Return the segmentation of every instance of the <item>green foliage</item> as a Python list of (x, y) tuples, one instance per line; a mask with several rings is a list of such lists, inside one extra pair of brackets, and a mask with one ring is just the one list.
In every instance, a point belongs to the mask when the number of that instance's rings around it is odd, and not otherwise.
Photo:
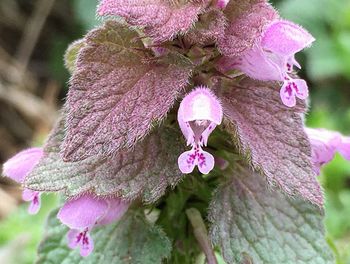
[(168, 257), (171, 250), (171, 246), (170, 242), (162, 230), (146, 221), (142, 213), (138, 211), (131, 210), (118, 222), (111, 225), (98, 228), (92, 232), (95, 248), (93, 253), (87, 258), (82, 258), (79, 254), (77, 250), (73, 251), (68, 248), (66, 236), (68, 228), (62, 225), (56, 217), (58, 210), (54, 210), (49, 216), (45, 238), (40, 245), (38, 253), (39, 257), (37, 264), (56, 264), (88, 264), (103, 263), (124, 264), (128, 263), (139, 264), (154, 264), (161, 263), (163, 259)]
[[(312, 94), (311, 99), (311, 111), (307, 119), (307, 124), (312, 127), (322, 127), (342, 131), (346, 136), (350, 134), (350, 48), (350, 2), (346, 0), (279, 0), (278, 6), (282, 16), (302, 25), (315, 36), (316, 41), (312, 47), (305, 51), (304, 62), (306, 72), (301, 72), (311, 80), (310, 86)], [(350, 226), (349, 222), (350, 216), (350, 163), (337, 155), (334, 161), (325, 167), (320, 178), (325, 191), (326, 199), (326, 218), (325, 222), (330, 241), (337, 253), (337, 263), (341, 264), (350, 263)]]
[(258, 174), (238, 165), (231, 173), (231, 179), (225, 184), (219, 187), (210, 206), (209, 218), (212, 223), (211, 234), (214, 243), (221, 246), (224, 258), (227, 263), (267, 263), (271, 264), (288, 263), (313, 263), (317, 264), (328, 263), (333, 263), (333, 256), (324, 239), (323, 226), (323, 210), (297, 197), (292, 198), (274, 189), (269, 188), (265, 180)]
[(48, 213), (57, 203), (57, 195), (42, 195), (42, 207), (38, 214), (34, 216), (28, 214), (27, 210), (28, 204), (22, 204), (16, 212), (12, 214), (6, 219), (0, 222), (0, 246), (2, 251), (7, 250), (9, 255), (8, 264), (12, 263), (31, 264), (35, 260), (38, 242), (42, 239), (43, 231), (43, 227)]

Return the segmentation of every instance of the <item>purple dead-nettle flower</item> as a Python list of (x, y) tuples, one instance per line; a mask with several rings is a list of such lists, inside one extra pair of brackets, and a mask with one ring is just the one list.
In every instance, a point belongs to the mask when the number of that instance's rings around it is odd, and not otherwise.
[[(8, 177), (19, 183), (23, 183), (25, 178), (34, 168), (42, 157), (43, 155), (43, 148), (30, 148), (19, 153), (10, 159), (4, 164), (3, 169), (3, 174)], [(28, 189), (24, 189), (22, 196), (24, 201), (30, 202), (30, 205), (27, 211), (31, 214), (35, 214), (39, 211), (40, 207), (40, 192), (34, 191)]]
[(240, 70), (250, 77), (258, 80), (269, 81), (273, 80), (278, 81), (284, 81), (280, 91), (280, 95), (283, 103), (288, 107), (292, 107), (296, 105), (296, 97), (303, 100), (308, 97), (308, 88), (306, 82), (301, 79), (294, 79), (291, 75), (294, 66), (301, 68), (299, 64), (295, 59), (295, 54), (298, 52), (311, 45), (314, 40), (313, 36), (301, 27), (291, 22), (283, 20), (275, 20), (267, 25), (262, 35), (251, 49), (247, 50), (240, 57), (224, 57), (219, 63), (219, 69), (224, 71), (230, 69), (236, 69)]
[(184, 173), (191, 173), (196, 165), (198, 166), (200, 173), (207, 174), (214, 168), (214, 158), (210, 153), (203, 151), (202, 146), (206, 146), (208, 141), (209, 136), (216, 126), (221, 124), (223, 113), (221, 105), (216, 96), (207, 87), (198, 87), (186, 96), (181, 103), (178, 112), (178, 120), (181, 130), (187, 141), (187, 144), (192, 146), (192, 149), (181, 154), (178, 159), (178, 163), (180, 170)]
[(320, 174), (320, 168), (325, 164), (331, 161), (334, 157), (337, 151), (345, 158), (350, 161), (350, 137), (345, 137), (338, 132), (330, 131), (323, 129), (319, 129), (305, 128), (306, 131), (309, 137), (312, 149), (312, 158), (314, 167), (314, 171), (318, 174)]
[(117, 198), (96, 198), (88, 193), (78, 198), (68, 201), (60, 210), (57, 216), (62, 223), (68, 226), (70, 230), (67, 235), (68, 241), (68, 245), (71, 249), (80, 248), (80, 255), (84, 257), (88, 256), (93, 251), (94, 243), (90, 235), (91, 230), (95, 227), (101, 225), (107, 225), (119, 220), (126, 212), (128, 210), (129, 204)]

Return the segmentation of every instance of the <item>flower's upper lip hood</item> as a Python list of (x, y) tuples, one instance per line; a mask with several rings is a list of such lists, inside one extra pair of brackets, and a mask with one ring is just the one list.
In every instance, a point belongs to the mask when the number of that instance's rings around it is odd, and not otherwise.
[(289, 57), (294, 56), (295, 53), (299, 52), (305, 48), (310, 46), (316, 39), (308, 32), (300, 26), (288, 21), (284, 20), (275, 20), (268, 25), (265, 30), (262, 37), (261, 41), (261, 45), (264, 49), (269, 50), (279, 55)]

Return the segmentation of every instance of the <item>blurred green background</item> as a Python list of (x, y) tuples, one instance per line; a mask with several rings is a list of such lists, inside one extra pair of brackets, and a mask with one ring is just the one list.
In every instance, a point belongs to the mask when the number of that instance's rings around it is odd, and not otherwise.
[[(40, 144), (52, 124), (52, 120), (45, 120), (34, 112), (29, 117), (28, 110), (15, 104), (16, 100), (1, 97), (1, 89), (14, 86), (21, 91), (28, 89), (38, 101), (48, 106), (52, 111), (56, 111), (62, 103), (67, 87), (68, 74), (63, 65), (63, 54), (68, 44), (74, 40), (80, 38), (93, 26), (100, 23), (95, 17), (96, 0), (61, 0), (54, 3), (35, 43), (35, 48), (28, 58), (29, 62), (26, 70), (31, 73), (34, 85), (28, 88), (29, 82), (19, 82), (10, 78), (8, 72), (2, 73), (2, 64), (0, 64), (0, 137), (9, 139), (0, 144), (0, 162), (4, 161), (20, 149), (32, 144)], [(276, 0), (272, 3), (277, 7), (282, 17), (300, 24), (313, 34), (317, 40), (313, 46), (296, 57), (304, 69), (299, 73), (308, 81), (311, 93), (310, 110), (306, 120), (307, 125), (313, 127), (323, 127), (341, 132), (346, 135), (350, 135), (350, 0)], [(9, 210), (0, 215), (0, 263), (34, 263), (36, 247), (39, 242), (48, 210), (54, 206), (57, 199), (52, 196), (45, 196), (43, 200), (44, 207), (40, 214), (34, 217), (27, 214), (25, 204), (18, 204), (20, 200), (17, 187), (13, 187), (11, 182), (2, 180), (0, 187), (13, 197), (16, 210)], [(350, 264), (350, 162), (345, 161), (341, 156), (337, 155), (334, 161), (325, 167), (319, 179), (325, 191), (326, 201), (326, 225), (328, 241), (335, 251), (338, 263)], [(30, 31), (27, 21), (34, 17), (40, 1), (0, 0), (0, 60), (9, 61), (16, 66), (9, 56), (20, 61), (22, 56), (16, 56), (16, 43), (25, 41), (25, 31)], [(12, 130), (9, 115), (13, 116), (23, 127), (22, 131)], [(4, 203), (2, 191), (0, 198)]]

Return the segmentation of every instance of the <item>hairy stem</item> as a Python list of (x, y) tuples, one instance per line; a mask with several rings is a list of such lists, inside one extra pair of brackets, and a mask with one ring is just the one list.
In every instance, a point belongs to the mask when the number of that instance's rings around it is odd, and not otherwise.
[(193, 228), (195, 237), (197, 240), (200, 246), (206, 257), (207, 261), (208, 264), (217, 264), (217, 260), (213, 249), (211, 244), (209, 240), (208, 233), (202, 217), (200, 213), (197, 209), (193, 208), (191, 208), (186, 210), (186, 214), (191, 223), (191, 224)]

